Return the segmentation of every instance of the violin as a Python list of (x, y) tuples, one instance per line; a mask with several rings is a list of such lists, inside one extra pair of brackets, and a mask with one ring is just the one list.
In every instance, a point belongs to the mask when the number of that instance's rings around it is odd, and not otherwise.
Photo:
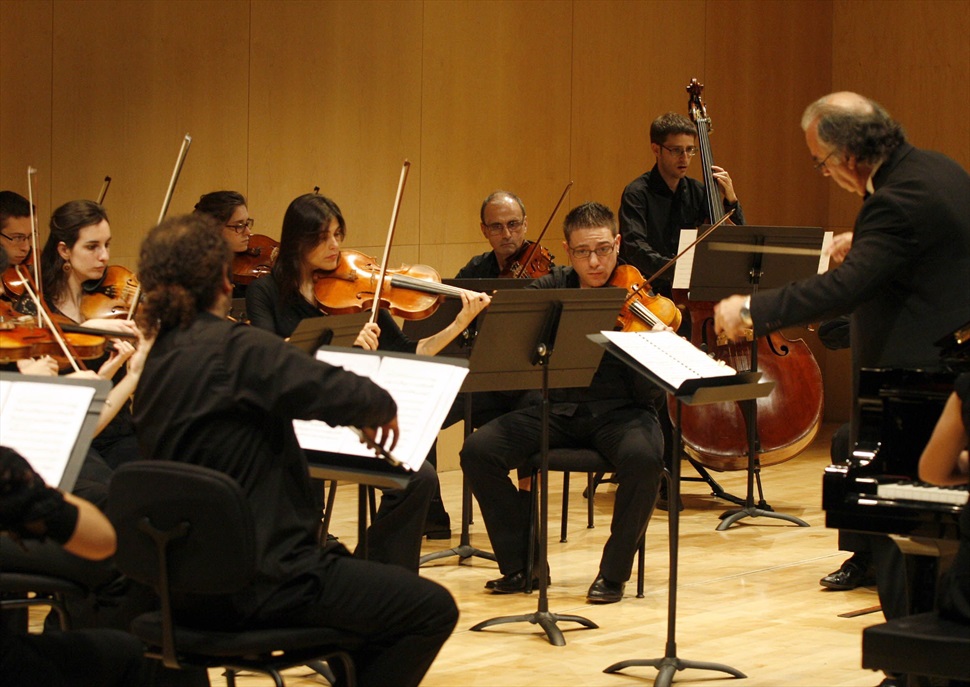
[[(382, 269), (376, 259), (354, 250), (342, 250), (337, 267), (331, 271), (316, 270), (313, 275), (314, 283), (314, 296), (321, 310), (332, 315), (356, 313), (373, 308), (376, 288)], [(403, 265), (396, 269), (386, 269), (378, 307), (389, 310), (392, 315), (407, 319), (416, 320), (428, 317), (436, 311), (444, 297), (460, 297), (465, 290), (441, 283), (440, 275), (431, 267), (424, 265)]]
[[(51, 356), (63, 367), (69, 363), (51, 330), (31, 324), (8, 324), (0, 325), (0, 362), (5, 363), (21, 359)], [(105, 352), (108, 341), (105, 336), (77, 333), (64, 333), (64, 339), (76, 358), (88, 360), (101, 357)]]
[(127, 318), (133, 303), (139, 294), (140, 286), (138, 281), (133, 272), (120, 265), (109, 265), (101, 279), (93, 282), (86, 282), (83, 286), (80, 308), (84, 319), (107, 318)]
[(247, 250), (240, 253), (235, 253), (233, 257), (231, 281), (237, 285), (246, 285), (270, 272), (277, 258), (279, 251), (279, 242), (265, 235), (254, 234), (250, 236)]
[(554, 263), (554, 256), (543, 246), (537, 242), (524, 241), (522, 245), (509, 259), (505, 267), (499, 274), (499, 278), (523, 278), (534, 279), (549, 274)]
[(652, 291), (650, 285), (633, 265), (617, 265), (609, 281), (609, 285), (625, 288), (629, 295), (625, 300), (622, 309), (617, 318), (616, 328), (623, 331), (645, 331), (653, 329), (656, 325), (661, 324), (671, 328), (676, 331), (680, 326), (683, 314), (673, 301)]

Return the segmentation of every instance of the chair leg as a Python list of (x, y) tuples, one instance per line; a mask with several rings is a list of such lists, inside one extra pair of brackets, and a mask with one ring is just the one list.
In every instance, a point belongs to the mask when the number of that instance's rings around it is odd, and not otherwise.
[(336, 494), (337, 484), (337, 480), (330, 480), (325, 501), (324, 516), (321, 533), (319, 538), (320, 544), (325, 544), (329, 534), (329, 528), (331, 523)]
[(637, 592), (637, 598), (644, 598), (645, 557), (645, 536), (640, 539), (638, 554), (638, 569)]
[(562, 543), (567, 542), (568, 516), (569, 482), (569, 472), (563, 472), (562, 516), (561, 514), (561, 535), (560, 542)]
[(587, 502), (587, 528), (590, 529), (594, 528), (594, 501), (596, 482), (596, 475), (593, 473), (587, 473), (587, 491), (588, 495)]
[(538, 475), (538, 470), (532, 470), (532, 488), (530, 492), (530, 508), (528, 548), (525, 568), (526, 578), (526, 582), (525, 593), (532, 593), (532, 580), (534, 576), (534, 563), (537, 553), (536, 548), (536, 542), (538, 534), (537, 524), (538, 522), (538, 507), (537, 488), (539, 484)]

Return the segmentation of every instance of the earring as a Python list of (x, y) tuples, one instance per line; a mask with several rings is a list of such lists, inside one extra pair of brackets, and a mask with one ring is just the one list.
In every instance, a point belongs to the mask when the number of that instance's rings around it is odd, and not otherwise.
[(62, 267), (62, 271), (63, 270), (65, 274), (69, 274), (71, 272), (72, 268), (70, 263), (69, 262), (65, 262)]

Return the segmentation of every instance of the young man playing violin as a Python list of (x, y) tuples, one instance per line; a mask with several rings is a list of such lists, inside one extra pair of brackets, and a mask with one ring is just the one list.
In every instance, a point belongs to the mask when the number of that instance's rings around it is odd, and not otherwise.
[[(341, 260), (341, 250), (346, 233), (346, 224), (338, 206), (327, 197), (317, 194), (306, 194), (295, 199), (287, 209), (283, 221), (279, 256), (271, 273), (253, 282), (247, 289), (247, 313), (253, 325), (273, 332), (282, 337), (288, 337), (303, 318), (326, 316), (315, 288), (317, 277), (334, 272)], [(426, 461), (404, 490), (390, 489), (384, 490), (377, 516), (368, 531), (368, 551), (371, 559), (400, 565), (411, 570), (417, 570), (428, 507), (438, 483), (435, 467)], [(468, 326), (475, 317), (491, 301), (486, 294), (462, 293), (463, 307), (456, 319), (442, 331), (416, 342), (408, 339), (386, 309), (380, 309), (376, 323), (365, 324), (354, 345), (369, 350), (381, 350), (434, 355)]]
[[(634, 556), (653, 509), (663, 469), (663, 440), (654, 404), (663, 391), (630, 370), (614, 356), (604, 355), (589, 388), (550, 389), (549, 447), (589, 447), (601, 453), (615, 468), (617, 487), (610, 537), (604, 548), (599, 569), (586, 597), (589, 603), (613, 603), (622, 599), (625, 582), (630, 578)], [(508, 413), (488, 423), (467, 438), (461, 452), (461, 466), (477, 499), (503, 576), (486, 584), (493, 593), (512, 593), (524, 591), (530, 510), (528, 493), (518, 491), (508, 472), (524, 466), (541, 447), (541, 408), (534, 406)], [(620, 240), (613, 211), (594, 201), (572, 209), (565, 218), (563, 246), (573, 265), (553, 267), (551, 273), (533, 282), (528, 288), (597, 288), (608, 285), (617, 265)]]
[(28, 200), (16, 192), (4, 190), (0, 192), (0, 244), (5, 250), (10, 265), (20, 265), (24, 263), (31, 252), (32, 242), (32, 234), (30, 220), (31, 208)]

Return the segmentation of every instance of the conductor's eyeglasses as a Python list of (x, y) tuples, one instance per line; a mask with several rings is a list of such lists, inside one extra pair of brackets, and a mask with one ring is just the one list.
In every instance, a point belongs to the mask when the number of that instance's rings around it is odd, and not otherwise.
[(509, 222), (505, 223), (498, 222), (486, 225), (484, 225), (489, 235), (494, 236), (500, 235), (507, 229), (510, 234), (516, 234), (523, 230), (524, 220), (510, 220)]
[(241, 234), (248, 229), (251, 230), (255, 224), (255, 220), (252, 218), (247, 219), (247, 220), (232, 224), (226, 224), (225, 226), (230, 229), (234, 230), (237, 234)]

